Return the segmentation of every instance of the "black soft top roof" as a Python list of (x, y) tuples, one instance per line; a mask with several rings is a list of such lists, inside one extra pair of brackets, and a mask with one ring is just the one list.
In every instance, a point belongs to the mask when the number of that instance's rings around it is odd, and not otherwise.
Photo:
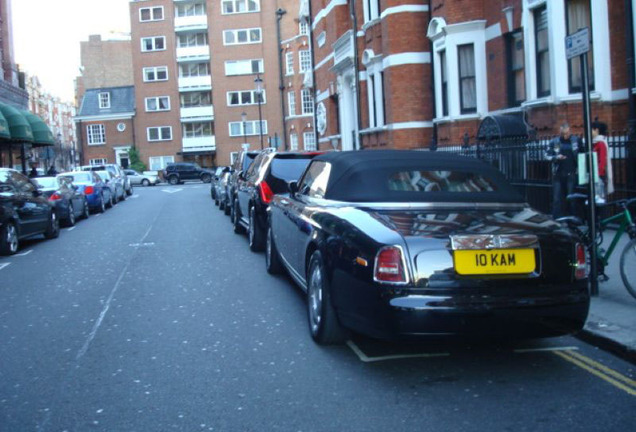
[[(334, 200), (356, 202), (487, 202), (520, 203), (526, 202), (497, 169), (477, 159), (439, 152), (404, 150), (369, 150), (365, 151), (349, 151), (325, 153), (314, 158), (313, 162), (324, 161), (331, 164), (331, 172), (324, 198)], [(418, 192), (389, 190), (389, 177), (398, 172), (417, 171), (452, 171), (481, 174), (491, 180), (496, 186), (496, 191), (475, 193), (463, 192)]]

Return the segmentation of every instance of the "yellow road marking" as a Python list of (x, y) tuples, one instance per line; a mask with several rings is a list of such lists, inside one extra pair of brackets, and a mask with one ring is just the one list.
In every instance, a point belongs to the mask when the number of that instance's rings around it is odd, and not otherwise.
[(554, 351), (555, 354), (567, 361), (587, 371), (633, 396), (636, 396), (636, 382), (621, 374), (591, 359), (580, 354), (569, 351)]

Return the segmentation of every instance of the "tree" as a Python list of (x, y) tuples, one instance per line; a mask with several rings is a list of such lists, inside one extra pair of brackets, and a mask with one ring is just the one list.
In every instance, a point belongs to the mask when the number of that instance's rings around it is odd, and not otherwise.
[(140, 158), (139, 151), (133, 145), (128, 151), (129, 158), (130, 164), (130, 168), (136, 171), (142, 172), (146, 170), (146, 165), (142, 162)]

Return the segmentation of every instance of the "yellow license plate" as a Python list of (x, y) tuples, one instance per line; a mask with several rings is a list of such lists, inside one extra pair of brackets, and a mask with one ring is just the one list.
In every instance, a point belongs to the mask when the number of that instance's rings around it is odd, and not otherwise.
[(534, 249), (496, 249), (494, 250), (458, 250), (454, 251), (454, 263), (455, 269), (458, 274), (465, 275), (497, 274), (525, 274), (533, 272), (536, 268), (535, 255)]

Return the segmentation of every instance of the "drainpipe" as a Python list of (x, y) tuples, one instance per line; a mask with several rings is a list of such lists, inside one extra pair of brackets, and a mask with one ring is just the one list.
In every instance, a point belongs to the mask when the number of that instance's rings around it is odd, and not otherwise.
[(85, 165), (84, 160), (83, 138), (82, 121), (80, 120), (79, 119), (77, 128), (78, 134), (78, 142), (79, 152), (80, 166)]
[(363, 145), (362, 145), (360, 132), (361, 128), (361, 111), (360, 92), (359, 65), (359, 56), (357, 38), (358, 27), (357, 20), (357, 16), (355, 8), (356, 2), (352, 1), (350, 4), (350, 14), (354, 28), (353, 31), (354, 64), (354, 70), (355, 76), (354, 78), (356, 87), (357, 121), (357, 133), (354, 134), (358, 150), (363, 150)]
[[(431, 85), (432, 105), (433, 121), (436, 116), (436, 98), (435, 75), (435, 71), (434, 67), (435, 63), (435, 55), (432, 42), (429, 40), (430, 51), (431, 57), (430, 67), (431, 71)], [(433, 122), (433, 134), (429, 148), (432, 151), (437, 150), (438, 142), (438, 136), (437, 123)], [(430, 0), (428, 1), (429, 17), (429, 25), (432, 18), (432, 1)]]
[[(281, 103), (282, 123), (283, 146), (284, 150), (288, 150), (286, 127), (285, 102), (284, 93), (285, 85), (284, 87), (283, 68), (283, 60), (282, 53), (283, 49), (281, 45), (281, 20), (283, 16), (287, 13), (285, 9), (280, 8), (276, 11), (277, 23), (277, 34), (278, 52), (279, 74), (279, 87)], [(312, 59), (312, 65), (313, 63), (313, 57)]]
[(309, 29), (308, 42), (311, 59), (311, 66), (312, 82), (313, 88), (311, 89), (313, 92), (314, 105), (313, 116), (313, 129), (315, 137), (316, 144), (316, 148), (320, 149), (319, 136), (316, 126), (317, 126), (316, 91), (317, 85), (316, 81), (315, 64), (315, 55), (313, 47), (313, 41), (314, 35), (313, 28), (313, 24), (312, 1), (308, 1), (308, 31)]

